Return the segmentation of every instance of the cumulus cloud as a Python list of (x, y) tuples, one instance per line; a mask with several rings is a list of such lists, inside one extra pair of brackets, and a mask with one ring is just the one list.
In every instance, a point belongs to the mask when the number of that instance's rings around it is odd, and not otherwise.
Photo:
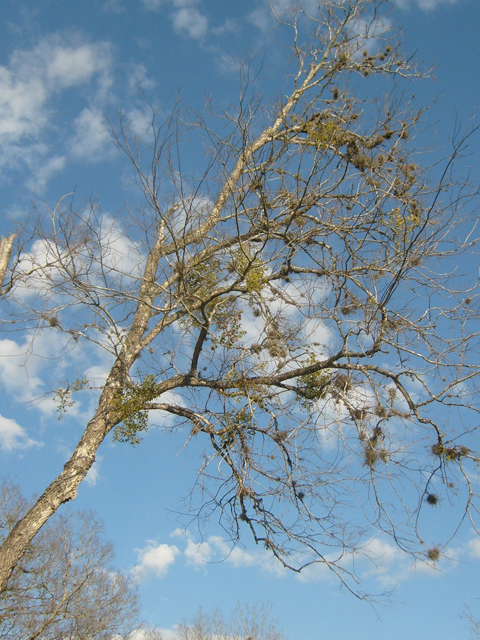
[[(156, 627), (153, 629), (138, 629), (132, 632), (129, 636), (129, 640), (149, 640), (152, 636), (152, 631), (158, 633), (161, 640), (178, 640), (178, 636), (175, 629), (168, 629)], [(155, 633), (153, 637), (157, 637)]]
[(51, 127), (55, 113), (52, 104), (55, 97), (63, 92), (95, 82), (93, 99), (98, 102), (106, 99), (112, 84), (111, 70), (112, 58), (109, 44), (103, 42), (95, 43), (87, 42), (78, 35), (69, 34), (68, 38), (58, 34), (44, 36), (32, 49), (17, 49), (10, 56), (8, 65), (0, 66), (0, 143), (4, 149), (0, 161), (0, 172), (27, 166), (31, 175), (27, 182), (28, 189), (42, 190), (50, 179), (64, 167), (65, 159), (60, 153), (50, 157), (50, 148), (41, 139), (41, 135)]
[(275, 25), (274, 19), (270, 12), (269, 12), (263, 7), (259, 7), (251, 12), (248, 17), (249, 21), (262, 32), (264, 33), (272, 29)]
[(252, 551), (235, 546), (233, 547), (221, 537), (217, 536), (210, 536), (209, 543), (216, 551), (219, 559), (221, 559), (235, 568), (259, 567), (264, 572), (272, 574), (278, 577), (285, 576), (287, 571), (274, 557), (272, 554), (265, 550), (256, 549)]
[(78, 37), (69, 38), (69, 44), (61, 35), (57, 34), (42, 39), (37, 46), (29, 50), (17, 50), (11, 55), (8, 67), (0, 66), (0, 91), (2, 98), (0, 105), (0, 138), (2, 142), (14, 140), (18, 142), (27, 135), (36, 136), (47, 123), (50, 115), (45, 107), (52, 95), (66, 89), (81, 86), (96, 76), (103, 82), (109, 82), (109, 71), (111, 63), (110, 46), (106, 43), (85, 43)]
[[(433, 563), (416, 562), (412, 557), (387, 540), (379, 538), (372, 538), (363, 545), (360, 553), (345, 553), (339, 563), (338, 558), (332, 555), (325, 556), (327, 561), (334, 561), (348, 571), (356, 573), (365, 583), (374, 581), (379, 589), (389, 591), (395, 588), (401, 583), (422, 575), (431, 577), (441, 575)], [(334, 574), (324, 562), (307, 566), (296, 578), (302, 582), (316, 582), (334, 579)], [(442, 562), (442, 570), (447, 569), (447, 562)]]
[(161, 635), (162, 640), (178, 640), (178, 636), (175, 630), (176, 629), (170, 629), (160, 628), (158, 629)]
[(179, 529), (175, 529), (170, 536), (185, 541), (185, 546), (183, 554), (187, 560), (187, 564), (195, 566), (196, 568), (205, 567), (206, 564), (213, 561), (217, 562), (221, 561), (235, 568), (241, 568), (258, 567), (263, 571), (278, 576), (284, 576), (286, 571), (270, 552), (263, 550), (256, 549), (252, 551), (235, 546), (228, 542), (219, 536), (209, 536), (207, 540), (200, 542), (196, 542), (188, 531)]
[(187, 546), (184, 552), (184, 554), (187, 559), (189, 564), (200, 567), (211, 561), (214, 555), (214, 551), (211, 545), (206, 542), (194, 543), (190, 538), (187, 542)]
[(469, 554), (471, 558), (476, 560), (480, 560), (480, 539), (478, 538), (473, 538), (467, 543), (467, 547)]
[[(203, 40), (209, 29), (209, 21), (207, 17), (197, 9), (195, 5), (198, 5), (198, 0), (141, 0), (144, 6), (148, 10), (158, 12), (162, 6), (167, 2), (173, 9), (170, 15), (175, 32), (193, 40)], [(227, 20), (224, 24), (213, 32), (219, 35), (232, 29), (233, 22)]]
[(208, 18), (199, 12), (195, 7), (185, 6), (172, 13), (171, 18), (172, 19), (175, 32), (180, 33), (194, 40), (200, 40), (204, 38), (208, 30)]
[(30, 438), (29, 438), (24, 428), (19, 425), (15, 420), (6, 418), (0, 415), (0, 449), (7, 451), (11, 451), (17, 449), (25, 449), (37, 445), (42, 444)]
[(137, 550), (139, 564), (135, 565), (133, 572), (134, 576), (141, 580), (153, 575), (158, 578), (163, 578), (167, 573), (170, 566), (174, 563), (176, 558), (180, 554), (179, 550), (175, 545), (161, 544), (156, 545), (156, 542), (150, 542), (147, 547)]

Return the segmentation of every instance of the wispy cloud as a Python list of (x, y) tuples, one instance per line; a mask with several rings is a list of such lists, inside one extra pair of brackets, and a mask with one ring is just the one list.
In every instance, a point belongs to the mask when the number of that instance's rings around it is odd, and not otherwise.
[(123, 5), (122, 0), (106, 0), (102, 7), (102, 11), (118, 14), (126, 12), (126, 7)]
[(0, 449), (7, 451), (29, 448), (33, 446), (39, 446), (41, 443), (29, 438), (25, 429), (18, 424), (15, 420), (4, 417), (0, 415)]
[(73, 156), (79, 159), (86, 159), (95, 162), (99, 162), (106, 154), (108, 150), (113, 150), (107, 131), (103, 113), (101, 109), (97, 107), (86, 107), (75, 120), (74, 125), (75, 134), (71, 142), (71, 152)]
[(164, 0), (141, 0), (142, 3), (147, 10), (152, 11), (158, 11), (164, 2)]
[(179, 8), (172, 13), (171, 16), (175, 32), (185, 35), (194, 40), (202, 40), (206, 35), (208, 30), (209, 22), (207, 17), (201, 13), (195, 8), (191, 6), (185, 6)]
[[(297, 580), (306, 583), (336, 580), (334, 572), (329, 569), (328, 562), (334, 563), (338, 567), (357, 576), (368, 589), (390, 592), (403, 582), (422, 577), (437, 578), (454, 569), (460, 561), (480, 561), (480, 541), (475, 537), (457, 548), (449, 547), (441, 551), (439, 563), (416, 560), (385, 538), (375, 537), (365, 542), (358, 551), (337, 555), (325, 555), (326, 562), (320, 562), (308, 565), (299, 573), (295, 575)], [(161, 578), (165, 576), (169, 568), (178, 558), (183, 557), (186, 565), (198, 570), (207, 570), (210, 564), (221, 562), (225, 566), (235, 570), (256, 569), (277, 578), (284, 578), (292, 574), (266, 549), (247, 549), (236, 546), (219, 536), (212, 535), (201, 541), (196, 540), (188, 530), (176, 529), (169, 535), (176, 540), (176, 545), (160, 544), (149, 542), (146, 548), (138, 551), (140, 563), (134, 568), (134, 572), (141, 580), (150, 575)], [(312, 559), (298, 555), (296, 559), (299, 565)]]
[(139, 89), (146, 90), (150, 90), (156, 86), (156, 82), (152, 79), (148, 77), (148, 73), (145, 65), (132, 63), (134, 64), (129, 65), (129, 72), (127, 80), (130, 90), (133, 94), (137, 94)]
[(395, 4), (402, 9), (406, 9), (411, 7), (416, 6), (425, 11), (429, 11), (434, 10), (443, 5), (453, 5), (458, 4), (461, 0), (395, 0)]
[[(257, 7), (248, 15), (247, 20), (264, 33), (274, 28), (278, 23), (276, 18), (286, 18), (297, 10), (299, 6), (298, 0), (260, 0)], [(303, 11), (308, 15), (315, 16), (318, 12), (318, 0), (303, 0), (300, 4)]]
[(98, 455), (95, 461), (85, 477), (85, 482), (91, 487), (95, 487), (100, 477), (100, 465), (101, 457)]
[(212, 27), (211, 30), (214, 35), (221, 35), (238, 31), (239, 27), (238, 23), (234, 20), (230, 19), (226, 19), (223, 24), (217, 27)]
[(58, 125), (53, 126), (55, 115), (53, 99), (63, 92), (93, 83), (92, 101), (98, 103), (106, 100), (112, 85), (111, 69), (112, 59), (110, 45), (104, 42), (90, 43), (77, 34), (62, 35), (57, 33), (44, 36), (35, 47), (28, 49), (17, 49), (11, 54), (8, 64), (0, 67), (0, 141), (3, 151), (0, 161), (0, 172), (27, 166), (30, 175), (26, 182), (29, 188), (41, 191), (50, 179), (64, 167), (66, 157), (57, 153), (50, 158), (51, 150), (42, 138), (45, 132), (58, 129)]
[(231, 544), (219, 536), (209, 536), (205, 541), (197, 542), (188, 531), (177, 529), (170, 536), (185, 542), (185, 546), (182, 552), (188, 563), (196, 568), (205, 568), (208, 563), (221, 561), (237, 569), (253, 567), (258, 567), (264, 572), (272, 574), (278, 577), (286, 575), (286, 571), (270, 552), (263, 550), (247, 550)]
[(32, 174), (26, 183), (27, 188), (36, 192), (42, 193), (48, 183), (52, 178), (63, 170), (66, 162), (65, 156), (54, 156), (42, 162), (44, 163), (36, 166), (36, 163), (29, 162), (29, 164), (32, 168)]
[(221, 36), (228, 33), (238, 31), (239, 27), (235, 21), (231, 19), (227, 19), (221, 24), (217, 26), (211, 26), (209, 17), (199, 8), (201, 4), (200, 0), (141, 0), (146, 10), (158, 12), (164, 7), (170, 7), (170, 17), (175, 32), (189, 39), (200, 42), (204, 42), (207, 36)]

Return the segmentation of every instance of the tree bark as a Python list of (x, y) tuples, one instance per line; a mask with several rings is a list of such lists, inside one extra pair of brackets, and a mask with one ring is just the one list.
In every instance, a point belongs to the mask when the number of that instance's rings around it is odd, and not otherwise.
[(0, 236), (0, 290), (1, 290), (11, 253), (13, 244), (15, 238), (15, 234), (11, 234), (5, 238)]
[(97, 450), (110, 430), (115, 426), (115, 421), (112, 411), (107, 410), (115, 389), (110, 385), (104, 389), (95, 415), (89, 422), (85, 431), (69, 461), (65, 464), (62, 473), (51, 483), (24, 517), (18, 522), (4, 541), (0, 549), (0, 593), (5, 590), (9, 579), (15, 567), (27, 549), (29, 544), (41, 528), (63, 503), (74, 500), (77, 494), (77, 488), (87, 474), (94, 462)]

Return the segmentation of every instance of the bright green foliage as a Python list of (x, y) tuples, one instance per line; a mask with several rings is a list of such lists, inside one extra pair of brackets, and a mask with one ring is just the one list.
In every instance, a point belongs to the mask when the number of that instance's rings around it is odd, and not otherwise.
[(217, 286), (218, 280), (218, 274), (220, 267), (219, 259), (213, 259), (211, 260), (199, 263), (188, 269), (188, 273), (185, 274), (182, 281), (184, 292), (194, 298), (203, 299)]
[(402, 214), (399, 206), (391, 211), (393, 226), (396, 238), (397, 247), (402, 242), (409, 242), (414, 231), (419, 225), (419, 221), (420, 213), (414, 203), (411, 207), (408, 214)]
[(118, 395), (113, 407), (118, 413), (121, 423), (114, 428), (114, 440), (121, 442), (127, 442), (133, 445), (139, 444), (142, 438), (137, 434), (148, 431), (148, 411), (144, 406), (158, 396), (158, 388), (153, 375), (147, 375), (141, 382), (130, 388), (126, 389)]
[[(300, 404), (306, 411), (312, 408), (313, 403), (325, 397), (331, 378), (328, 372), (320, 370), (316, 372), (302, 376), (298, 380), (296, 387), (297, 394), (300, 400)], [(309, 364), (315, 364), (315, 360), (313, 356), (310, 360)]]
[(58, 403), (57, 405), (58, 419), (61, 420), (64, 414), (75, 404), (75, 400), (72, 399), (72, 393), (89, 388), (88, 381), (85, 377), (81, 379), (77, 379), (73, 382), (67, 385), (66, 389), (60, 388), (54, 394), (52, 400)]
[(237, 252), (232, 256), (231, 270), (244, 278), (246, 287), (249, 293), (257, 292), (261, 292), (265, 282), (266, 274), (266, 265), (261, 261), (257, 255), (252, 255), (247, 248), (241, 246)]
[(314, 120), (305, 124), (305, 130), (308, 137), (308, 141), (318, 149), (326, 149), (332, 146), (337, 146), (344, 143), (343, 137), (344, 139), (343, 131), (338, 122), (329, 119), (318, 121)]

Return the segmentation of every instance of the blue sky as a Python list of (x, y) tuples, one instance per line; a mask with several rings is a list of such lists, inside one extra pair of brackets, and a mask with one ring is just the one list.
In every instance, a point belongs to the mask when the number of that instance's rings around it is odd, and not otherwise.
[[(105, 216), (114, 215), (136, 198), (128, 165), (108, 139), (105, 116), (114, 120), (120, 108), (131, 125), (141, 127), (146, 107), (138, 87), (159, 104), (171, 104), (179, 97), (193, 110), (201, 111), (209, 98), (219, 111), (238, 97), (237, 59), (252, 54), (252, 68), (260, 68), (265, 95), (285, 94), (289, 83), (283, 78), (284, 43), (278, 41), (265, 0), (120, 0), (69, 2), (3, 1), (0, 25), (0, 185), (2, 207), (1, 234), (10, 233), (16, 223), (25, 223), (36, 205), (41, 212), (74, 191), (77, 205), (98, 198)], [(199, 459), (195, 448), (183, 449), (185, 434), (150, 431), (138, 448), (106, 441), (72, 508), (91, 508), (104, 518), (106, 535), (115, 542), (118, 565), (139, 579), (146, 621), (165, 630), (165, 640), (171, 640), (175, 624), (201, 607), (208, 611), (218, 607), (228, 612), (237, 601), (271, 601), (274, 613), (290, 640), (326, 638), (450, 640), (469, 637), (466, 623), (460, 618), (466, 604), (480, 617), (479, 589), (480, 544), (465, 527), (451, 544), (438, 570), (416, 565), (388, 542), (373, 539), (370, 546), (379, 559), (377, 566), (365, 563), (359, 569), (373, 592), (396, 586), (393, 606), (371, 606), (342, 591), (333, 577), (311, 570), (297, 576), (279, 568), (266, 552), (245, 539), (245, 547), (231, 549), (213, 517), (200, 532), (194, 522), (184, 531), (185, 520), (179, 516), (195, 478)], [(12, 332), (0, 338), (0, 378), (2, 397), (0, 413), (0, 473), (14, 477), (28, 494), (39, 493), (59, 471), (76, 444), (89, 413), (88, 401), (80, 404), (59, 423), (53, 401), (43, 395), (63, 382), (70, 371), (88, 365), (91, 374), (101, 376), (109, 364), (93, 349), (82, 354), (82, 360), (54, 364), (61, 345), (41, 335), (33, 353), (28, 353), (29, 336)], [(433, 104), (425, 116), (422, 144), (438, 146), (445, 155), (456, 123), (467, 124), (480, 98), (480, 3), (476, 0), (396, 0), (388, 19), (402, 29), (405, 49), (428, 69), (435, 67), (433, 79), (411, 84), (418, 104)], [(478, 135), (458, 171), (479, 174)], [(438, 508), (431, 527), (442, 527), (449, 516), (447, 504)], [(186, 170), (194, 167), (200, 148), (194, 144), (184, 160)]]

